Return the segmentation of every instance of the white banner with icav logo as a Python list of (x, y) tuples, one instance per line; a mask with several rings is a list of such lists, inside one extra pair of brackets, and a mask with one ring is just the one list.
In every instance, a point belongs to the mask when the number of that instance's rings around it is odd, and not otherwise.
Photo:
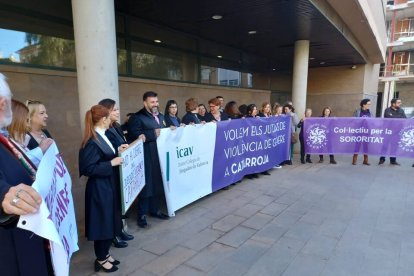
[(158, 152), (163, 154), (159, 156), (163, 180), (168, 213), (171, 217), (175, 215), (175, 211), (211, 193), (212, 193), (212, 174), (217, 125), (212, 123), (201, 125), (190, 125), (172, 130), (168, 128), (162, 129), (160, 135), (157, 140)]

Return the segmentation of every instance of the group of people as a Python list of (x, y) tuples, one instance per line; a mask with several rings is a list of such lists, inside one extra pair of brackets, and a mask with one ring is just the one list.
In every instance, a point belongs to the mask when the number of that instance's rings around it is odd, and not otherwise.
[(5, 275), (54, 275), (50, 257), (50, 248), (47, 240), (28, 231), (16, 227), (18, 216), (37, 212), (42, 201), (41, 195), (30, 186), (34, 182), (37, 168), (43, 155), (53, 142), (50, 133), (45, 130), (48, 118), (45, 106), (39, 101), (27, 101), (26, 104), (12, 99), (12, 95), (4, 76), (0, 73), (0, 203), (0, 242), (1, 246), (0, 255), (0, 271)]
[[(122, 126), (118, 123), (120, 115), (117, 103), (111, 99), (103, 99), (85, 113), (85, 128), (79, 152), (79, 175), (88, 177), (85, 194), (85, 230), (87, 239), (94, 242), (95, 259), (94, 264), (95, 271), (115, 272), (121, 263), (110, 254), (111, 245), (121, 248), (128, 246), (127, 241), (135, 238), (125, 231), (121, 207), (121, 198), (119, 168), (125, 160), (117, 155), (128, 148), (130, 143), (138, 139), (144, 141), (144, 155), (146, 184), (138, 197), (137, 206), (138, 210), (137, 225), (142, 228), (148, 228), (147, 216), (163, 220), (169, 219), (161, 211), (163, 203), (163, 186), (156, 141), (162, 128), (169, 127), (173, 128), (191, 124), (199, 124), (246, 118), (281, 116), (289, 116), (292, 122), (291, 127), (292, 142), (290, 146), (290, 159), (285, 161), (280, 165), (291, 165), (296, 131), (300, 127), (299, 139), (301, 146), (301, 163), (312, 163), (311, 156), (305, 152), (303, 127), (304, 121), (312, 116), (312, 109), (306, 109), (304, 116), (300, 121), (291, 102), (281, 105), (277, 103), (272, 106), (267, 102), (263, 103), (259, 109), (255, 104), (239, 105), (233, 100), (224, 105), (224, 97), (218, 96), (208, 101), (209, 112), (204, 104), (200, 104), (193, 97), (185, 101), (185, 113), (180, 119), (176, 100), (169, 100), (166, 105), (164, 114), (160, 113), (157, 93), (150, 91), (143, 94), (143, 107), (138, 112), (128, 114), (129, 120)], [(42, 200), (39, 194), (30, 186), (35, 179), (37, 167), (45, 152), (54, 142), (50, 133), (46, 130), (48, 117), (45, 105), (38, 101), (28, 101), (24, 103), (14, 100), (4, 76), (0, 74), (0, 240), (3, 250), (0, 250), (0, 271), (7, 271), (9, 275), (54, 275), (50, 257), (50, 249), (46, 240), (28, 231), (16, 228), (17, 216), (37, 212)], [(384, 113), (385, 118), (405, 118), (404, 111), (400, 108), (401, 100), (393, 99), (390, 107)], [(363, 99), (354, 114), (355, 117), (371, 117), (369, 99)], [(333, 114), (329, 107), (324, 107), (321, 117), (329, 117)], [(364, 154), (363, 165), (369, 165), (368, 156)], [(358, 155), (354, 154), (352, 164), (356, 166)], [(334, 156), (330, 154), (330, 164), (336, 164)], [(391, 164), (398, 165), (396, 158), (390, 157)], [(319, 155), (319, 164), (324, 161), (323, 156)], [(379, 164), (385, 163), (385, 157), (381, 157)], [(254, 178), (258, 175), (249, 175), (248, 178)], [(269, 175), (267, 171), (261, 174)]]

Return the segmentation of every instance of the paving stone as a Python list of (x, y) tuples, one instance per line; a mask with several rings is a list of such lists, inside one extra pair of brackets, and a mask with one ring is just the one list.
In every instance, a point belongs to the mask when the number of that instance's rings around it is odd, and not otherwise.
[(220, 231), (227, 232), (229, 231), (241, 223), (246, 220), (246, 218), (234, 215), (231, 214), (221, 219), (215, 223), (212, 224), (212, 228)]
[(336, 251), (331, 257), (328, 261), (325, 267), (320, 275), (325, 276), (333, 276), (331, 275), (340, 276), (359, 275), (359, 271), (364, 260), (364, 254), (359, 251)]
[(314, 255), (298, 254), (291, 264), (287, 268), (282, 275), (285, 276), (298, 276), (319, 275), (324, 268), (326, 264), (327, 260)]
[(118, 258), (119, 254), (113, 256), (117, 259), (120, 260), (122, 265), (119, 266), (119, 267), (123, 274), (128, 274), (132, 273), (143, 266), (152, 261), (156, 259), (158, 256), (149, 252), (142, 250), (137, 250), (132, 253), (128, 252), (125, 257), (119, 257)]
[(366, 250), (365, 257), (360, 269), (359, 274), (362, 275), (397, 275), (398, 267), (398, 260), (399, 256), (385, 250), (375, 248), (371, 248)]
[(334, 238), (326, 236), (320, 235), (315, 235), (309, 240), (301, 251), (301, 253), (308, 255), (314, 255), (319, 257), (323, 260), (328, 260), (332, 254), (338, 242), (338, 240)]
[(190, 222), (178, 229), (180, 232), (188, 234), (194, 234), (198, 233), (207, 228), (211, 226), (215, 221), (215, 220), (202, 216), (201, 216)]
[(251, 203), (254, 204), (264, 206), (266, 206), (275, 200), (275, 198), (271, 196), (267, 195), (262, 195), (254, 199)]
[(272, 216), (260, 213), (258, 213), (252, 216), (241, 224), (243, 226), (255, 229), (257, 230), (262, 228), (263, 227), (271, 221), (271, 220), (275, 218)]
[(253, 240), (269, 244), (272, 244), (278, 241), (288, 230), (288, 228), (285, 228), (273, 223), (270, 223), (265, 226), (250, 238)]
[(142, 267), (142, 269), (148, 272), (158, 275), (165, 275), (183, 263), (197, 253), (192, 250), (178, 246), (175, 248), (167, 252), (167, 253), (151, 262)]
[(327, 218), (329, 219), (325, 219), (319, 228), (319, 234), (325, 235), (339, 240), (341, 238), (347, 227), (347, 223), (341, 220), (337, 219)]
[(195, 235), (189, 239), (185, 241), (182, 245), (188, 248), (198, 251), (209, 245), (215, 241), (221, 236), (225, 233), (224, 232), (208, 228)]
[[(201, 276), (206, 274), (203, 272), (185, 265), (181, 265), (179, 266), (169, 273), (166, 275), (171, 276)], [(139, 275), (138, 273), (137, 276)]]
[[(134, 208), (128, 220), (130, 233), (134, 234), (135, 239), (128, 242), (129, 246), (123, 249), (111, 248), (111, 254), (122, 262), (115, 275), (249, 275), (253, 276), (298, 275), (348, 276), (385, 275), (414, 276), (414, 184), (412, 180), (412, 160), (401, 159), (402, 166), (354, 166), (350, 164), (351, 156), (337, 156), (337, 166), (314, 164), (286, 166), (281, 170), (272, 170), (272, 175), (240, 183), (226, 191), (219, 191), (177, 211), (176, 216), (167, 221), (150, 218), (151, 228), (144, 230), (136, 226)], [(80, 251), (74, 254), (71, 263), (71, 275), (97, 275), (93, 270), (94, 253), (93, 243), (80, 236)], [(82, 223), (79, 229), (83, 231)]]
[(315, 234), (317, 233), (318, 229), (316, 225), (303, 222), (298, 222), (287, 232), (286, 232), (285, 236), (291, 238), (299, 240), (305, 243)]
[(185, 263), (186, 265), (194, 268), (203, 272), (207, 272), (217, 265), (220, 262), (231, 254), (235, 249), (232, 247), (219, 243), (214, 243), (209, 246), (205, 248)]
[(234, 247), (238, 247), (241, 245), (255, 233), (256, 233), (256, 230), (249, 228), (248, 228), (241, 226), (237, 226), (232, 230), (224, 235), (219, 239), (218, 238), (217, 242), (230, 246)]
[(259, 211), (261, 212), (261, 213), (273, 216), (277, 216), (287, 208), (289, 206), (286, 204), (284, 204), (272, 202), (273, 203), (268, 204), (266, 207)]
[(295, 212), (286, 211), (286, 209), (271, 222), (274, 223), (282, 227), (289, 227), (289, 228), (297, 222), (303, 215)]
[(300, 220), (298, 221), (317, 225), (321, 225), (325, 219), (326, 218), (326, 214), (324, 212), (311, 210), (307, 212), (300, 218)]
[(401, 238), (402, 238), (400, 234), (393, 233), (381, 231), (379, 230), (375, 230), (372, 235), (370, 241), (369, 246), (376, 249), (382, 249), (387, 251), (396, 255), (399, 255), (401, 248)]
[(304, 245), (304, 243), (300, 241), (287, 238), (282, 238), (275, 244), (255, 263), (251, 267), (246, 273), (245, 275), (249, 276), (266, 275), (281, 275), (287, 268), (295, 258), (298, 253)]
[(248, 218), (260, 211), (262, 208), (263, 210), (263, 206), (259, 205), (251, 204), (249, 203), (235, 211), (233, 214), (239, 216), (243, 217)]
[(175, 246), (186, 239), (186, 235), (185, 234), (178, 231), (173, 231), (162, 236), (158, 239), (145, 245), (143, 248), (143, 250), (150, 252), (154, 254), (160, 255), (175, 247)]

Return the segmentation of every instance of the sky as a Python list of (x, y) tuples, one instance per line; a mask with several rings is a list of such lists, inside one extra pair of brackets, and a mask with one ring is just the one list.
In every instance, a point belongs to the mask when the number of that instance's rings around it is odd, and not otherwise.
[(10, 54), (13, 54), (16, 59), (19, 59), (19, 55), (15, 52), (25, 46), (26, 46), (25, 37), (25, 33), (23, 32), (14, 31), (2, 29), (0, 27), (0, 51), (1, 55), (0, 58), (6, 58), (10, 56)]

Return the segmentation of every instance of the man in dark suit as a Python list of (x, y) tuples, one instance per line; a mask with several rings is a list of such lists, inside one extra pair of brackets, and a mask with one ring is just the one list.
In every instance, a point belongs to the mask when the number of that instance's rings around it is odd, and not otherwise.
[(42, 199), (38, 193), (30, 186), (34, 179), (29, 169), (36, 169), (31, 162), (23, 153), (20, 160), (15, 155), (17, 148), (9, 141), (7, 132), (3, 129), (11, 123), (12, 116), (11, 105), (11, 93), (3, 75), (0, 73), (0, 243), (1, 247), (0, 254), (0, 267), (1, 275), (47, 275), (51, 272), (47, 264), (50, 259), (46, 251), (45, 242), (42, 238), (28, 231), (16, 227), (17, 222), (20, 215), (37, 212)]
[(159, 111), (159, 106), (157, 94), (151, 90), (143, 94), (143, 100), (144, 108), (131, 116), (128, 122), (128, 142), (131, 143), (138, 138), (141, 134), (145, 135), (146, 139), (144, 143), (144, 152), (145, 172), (146, 184), (138, 197), (138, 226), (145, 229), (148, 225), (146, 218), (148, 213), (152, 216), (161, 219), (168, 219), (168, 216), (160, 212), (160, 204), (164, 194), (163, 184), (157, 147), (156, 140), (160, 133), (161, 128), (165, 127), (164, 117)]

